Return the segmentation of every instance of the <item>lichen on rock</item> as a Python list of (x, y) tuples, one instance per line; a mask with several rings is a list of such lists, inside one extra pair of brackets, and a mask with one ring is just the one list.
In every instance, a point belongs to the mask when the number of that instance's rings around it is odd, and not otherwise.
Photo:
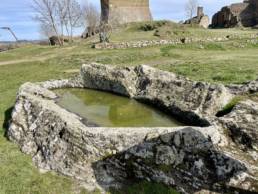
[[(26, 83), (21, 86), (18, 92), (16, 101), (7, 135), (9, 139), (18, 144), (23, 152), (31, 155), (35, 165), (44, 170), (52, 170), (65, 175), (70, 176), (83, 182), (85, 186), (106, 189), (110, 187), (125, 184), (130, 180), (141, 179), (162, 183), (175, 187), (182, 193), (192, 193), (204, 190), (227, 192), (229, 188), (238, 188), (233, 191), (258, 191), (257, 176), (258, 172), (257, 167), (257, 116), (258, 108), (257, 103), (250, 101), (242, 102), (235, 107), (232, 112), (220, 118), (216, 118), (215, 114), (239, 92), (248, 91), (248, 85), (227, 87), (220, 85), (192, 81), (186, 78), (177, 75), (152, 68), (145, 65), (126, 68), (118, 68), (96, 64), (82, 65), (80, 74), (76, 78), (65, 80), (56, 80), (39, 83)], [(49, 89), (61, 88), (68, 87), (90, 88), (112, 92), (142, 101), (150, 103), (191, 124), (200, 126), (169, 128), (158, 127), (154, 128), (121, 128), (93, 127), (77, 115), (66, 110), (56, 104), (57, 95)], [(253, 81), (250, 86), (254, 86)]]

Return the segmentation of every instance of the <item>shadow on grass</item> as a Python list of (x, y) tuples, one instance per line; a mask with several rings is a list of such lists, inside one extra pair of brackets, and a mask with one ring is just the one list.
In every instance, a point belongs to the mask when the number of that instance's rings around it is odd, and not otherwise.
[(3, 126), (2, 126), (4, 130), (4, 137), (9, 138), (7, 137), (7, 133), (9, 126), (9, 124), (11, 119), (11, 115), (14, 107), (11, 107), (7, 109), (4, 114), (5, 115), (4, 119)]

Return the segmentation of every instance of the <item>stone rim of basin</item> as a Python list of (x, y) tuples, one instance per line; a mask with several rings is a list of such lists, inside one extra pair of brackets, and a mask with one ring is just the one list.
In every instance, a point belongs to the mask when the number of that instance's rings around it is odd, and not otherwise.
[[(227, 86), (192, 81), (186, 78), (145, 66), (118, 68), (98, 64), (82, 65), (80, 75), (72, 79), (62, 80), (55, 80), (38, 83), (24, 83), (19, 90), (10, 126), (7, 133), (9, 139), (17, 143), (23, 152), (31, 155), (35, 164), (40, 168), (47, 170), (54, 170), (60, 173), (77, 178), (87, 184), (102, 188), (109, 187), (132, 175), (138, 178), (160, 182), (176, 187), (181, 193), (197, 191), (203, 189), (210, 189), (211, 183), (217, 191), (225, 186), (238, 187), (245, 190), (256, 191), (255, 175), (257, 171), (255, 167), (257, 151), (257, 136), (253, 127), (257, 122), (257, 117), (251, 118), (252, 114), (258, 114), (257, 103), (248, 101), (237, 106), (232, 113), (221, 118), (216, 118), (216, 114), (235, 94), (251, 91), (258, 91), (258, 80), (239, 86)], [(176, 109), (174, 113), (185, 116), (192, 116), (199, 121), (205, 121), (210, 126), (198, 127), (183, 127), (127, 128), (89, 127), (81, 122), (81, 118), (54, 103), (57, 96), (51, 89), (64, 88), (85, 88), (100, 89), (117, 93), (133, 98), (155, 102), (172, 109)], [(240, 113), (245, 111), (249, 120), (248, 125), (241, 126), (241, 129), (236, 128), (237, 121), (247, 119)], [(237, 132), (233, 139), (224, 130)], [(246, 138), (253, 143), (250, 145), (244, 144)], [(239, 134), (245, 137), (244, 140), (239, 138)], [(126, 171), (127, 167), (131, 168), (132, 172)], [(222, 181), (227, 185), (218, 185)], [(242, 152), (242, 147), (249, 151)], [(147, 164), (151, 161), (151, 165)]]
[(145, 103), (140, 102), (134, 99), (119, 95), (114, 94), (110, 92), (105, 92), (98, 90), (83, 88), (66, 88), (64, 89), (59, 89), (53, 90), (58, 96), (56, 103), (70, 112), (74, 113), (82, 118), (82, 120), (87, 126), (94, 127), (142, 127), (146, 128), (163, 127), (172, 127), (185, 126), (185, 124), (181, 123), (168, 113), (161, 109)]

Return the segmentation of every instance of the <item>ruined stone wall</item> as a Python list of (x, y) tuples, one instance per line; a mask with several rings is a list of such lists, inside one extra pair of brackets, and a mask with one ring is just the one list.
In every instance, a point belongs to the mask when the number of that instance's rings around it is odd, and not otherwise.
[(197, 24), (202, 27), (207, 28), (208, 28), (210, 23), (209, 16), (204, 14), (204, 11), (203, 7), (198, 7), (197, 10), (197, 16), (196, 16), (192, 18), (190, 18), (183, 23), (186, 24)]
[(118, 20), (119, 23), (125, 23), (141, 21), (148, 21), (152, 20), (152, 17), (149, 6), (149, 0), (129, 0), (131, 1), (125, 0), (101, 0), (102, 14), (102, 20), (107, 21), (114, 20)]
[(252, 6), (254, 7), (255, 11), (254, 15), (256, 23), (257, 26), (258, 22), (258, 1), (257, 0), (253, 0), (251, 1), (250, 1)]
[(232, 27), (239, 26), (250, 27), (254, 26), (258, 23), (257, 10), (257, 1), (253, 0), (254, 1), (250, 0), (251, 1), (245, 1), (242, 3), (236, 3), (229, 6), (227, 6), (223, 7), (220, 11), (215, 14), (212, 19), (212, 26), (215, 27)]
[(229, 6), (229, 7), (231, 11), (234, 15), (238, 15), (239, 14), (246, 9), (249, 5), (249, 3), (236, 3)]
[(155, 46), (160, 45), (158, 46), (167, 45), (175, 45), (192, 43), (201, 42), (199, 43), (206, 42), (216, 42), (225, 41), (229, 39), (226, 37), (214, 37), (212, 38), (180, 38), (168, 40), (146, 40), (138, 41), (126, 42), (114, 43), (102, 44), (104, 43), (95, 44), (94, 47), (96, 49), (120, 49), (135, 48), (139, 48)]

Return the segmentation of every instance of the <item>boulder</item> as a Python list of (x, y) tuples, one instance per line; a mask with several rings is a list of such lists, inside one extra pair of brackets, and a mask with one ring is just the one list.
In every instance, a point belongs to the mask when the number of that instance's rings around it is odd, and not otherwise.
[(201, 18), (199, 22), (199, 26), (203, 27), (204, 28), (208, 28), (210, 24), (210, 20), (208, 16), (206, 15), (202, 17)]
[(257, 80), (251, 81), (244, 84), (238, 85), (230, 85), (226, 86), (227, 88), (230, 92), (231, 93), (235, 95), (242, 95), (249, 94), (253, 94), (258, 92), (258, 78)]
[[(79, 180), (83, 181), (85, 185), (104, 188), (124, 183), (132, 178), (139, 178), (161, 182), (171, 186), (177, 186), (178, 190), (193, 191), (208, 187), (209, 184), (216, 184), (220, 181), (233, 177), (238, 174), (247, 171), (247, 167), (239, 161), (226, 155), (215, 147), (215, 145), (226, 145), (227, 141), (223, 135), (214, 127), (201, 128), (195, 127), (165, 128), (104, 128), (88, 127), (87, 122), (83, 122), (80, 117), (61, 108), (55, 102), (56, 94), (48, 89), (36, 84), (27, 83), (22, 86), (18, 92), (17, 101), (12, 116), (12, 123), (8, 131), (8, 137), (19, 145), (23, 152), (32, 155), (34, 163), (40, 168), (46, 170), (53, 170), (66, 175), (71, 176)], [(186, 180), (193, 180), (190, 183)]]
[[(49, 39), (49, 41), (51, 46), (60, 45), (60, 44), (59, 40), (57, 36), (51, 36)], [(60, 41), (61, 41), (61, 40), (60, 39)]]
[(229, 129), (230, 135), (232, 137), (233, 141), (240, 145), (241, 147), (254, 149), (258, 152), (258, 128), (257, 130), (258, 124), (258, 103), (249, 100), (238, 103), (230, 113), (221, 118), (220, 119), (221, 124), (222, 123), (225, 128)]
[(137, 76), (136, 73), (132, 67), (124, 68), (117, 68), (113, 66), (102, 65), (96, 64), (92, 64), (90, 65), (83, 65), (81, 69), (81, 76), (83, 81), (83, 85), (88, 88), (101, 90), (113, 92), (118, 94), (123, 95), (130, 97), (134, 96), (136, 92), (136, 86), (135, 88)]

